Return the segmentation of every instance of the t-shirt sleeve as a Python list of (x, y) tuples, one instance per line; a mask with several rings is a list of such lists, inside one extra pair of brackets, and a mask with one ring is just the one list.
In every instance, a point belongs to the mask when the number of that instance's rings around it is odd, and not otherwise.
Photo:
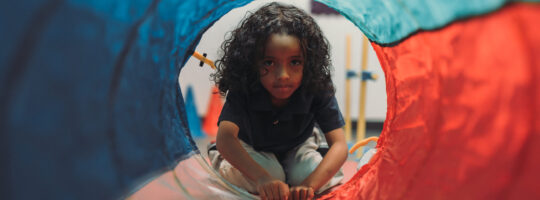
[(219, 117), (218, 122), (218, 127), (220, 122), (224, 120), (232, 122), (236, 124), (237, 126), (241, 128), (243, 124), (243, 116), (245, 116), (245, 108), (246, 102), (242, 95), (233, 92), (229, 92), (227, 95), (226, 100)]
[(343, 127), (345, 123), (334, 95), (321, 95), (323, 96), (318, 96), (314, 102), (315, 104), (315, 119), (323, 132), (327, 133), (338, 128)]

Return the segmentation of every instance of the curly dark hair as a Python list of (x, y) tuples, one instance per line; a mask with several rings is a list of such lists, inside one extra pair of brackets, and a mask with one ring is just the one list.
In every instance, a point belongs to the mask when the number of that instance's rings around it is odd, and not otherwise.
[(225, 95), (228, 90), (240, 90), (246, 92), (251, 91), (259, 85), (260, 81), (259, 66), (255, 63), (263, 57), (266, 42), (272, 34), (285, 34), (295, 36), (299, 39), (304, 59), (304, 65), (303, 76), (301, 86), (312, 92), (318, 92), (325, 91), (334, 94), (335, 90), (331, 79), (329, 47), (329, 43), (312, 17), (303, 11), (293, 6), (280, 4), (273, 2), (262, 7), (255, 12), (247, 15), (239, 25), (224, 42), (221, 46), (223, 56), (216, 61), (217, 71), (211, 75), (213, 81), (217, 84), (221, 94)]

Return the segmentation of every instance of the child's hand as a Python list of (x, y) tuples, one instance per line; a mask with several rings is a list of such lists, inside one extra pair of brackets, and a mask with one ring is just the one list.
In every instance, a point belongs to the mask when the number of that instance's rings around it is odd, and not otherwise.
[(290, 188), (290, 193), (289, 200), (309, 200), (313, 199), (314, 195), (314, 192), (312, 188), (311, 187), (303, 186), (296, 186)]
[(257, 181), (257, 190), (260, 196), (261, 200), (286, 200), (289, 195), (289, 188), (287, 184), (282, 181), (275, 179), (267, 178), (269, 179), (264, 179)]

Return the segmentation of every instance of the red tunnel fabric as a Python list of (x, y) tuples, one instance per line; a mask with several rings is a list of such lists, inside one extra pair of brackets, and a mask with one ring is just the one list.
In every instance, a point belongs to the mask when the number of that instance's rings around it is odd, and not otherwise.
[(439, 30), (418, 33), (391, 47), (384, 47), (372, 43), (385, 72), (388, 108), (386, 121), (378, 145), (378, 153), (349, 182), (321, 199), (540, 199), (540, 121), (540, 110), (540, 8), (538, 4), (521, 3), (508, 5), (493, 13), (455, 22)]

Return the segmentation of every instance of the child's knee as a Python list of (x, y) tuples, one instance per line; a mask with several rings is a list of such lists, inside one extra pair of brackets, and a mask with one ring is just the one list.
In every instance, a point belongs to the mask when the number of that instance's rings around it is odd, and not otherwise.
[(250, 157), (264, 169), (273, 177), (280, 180), (285, 182), (286, 178), (283, 168), (275, 155), (275, 154), (267, 152), (258, 151), (254, 150), (251, 146), (241, 141), (241, 143), (246, 150)]
[(261, 158), (253, 157), (255, 161), (269, 173), (272, 177), (285, 182), (286, 178), (286, 176), (283, 168), (279, 162), (276, 157), (270, 159), (266, 158)]
[(292, 163), (288, 165), (288, 169), (286, 169), (287, 181), (290, 185), (295, 186), (300, 184), (308, 176), (312, 173), (322, 160), (322, 156), (316, 152), (313, 152), (308, 156), (301, 159), (294, 163)]

